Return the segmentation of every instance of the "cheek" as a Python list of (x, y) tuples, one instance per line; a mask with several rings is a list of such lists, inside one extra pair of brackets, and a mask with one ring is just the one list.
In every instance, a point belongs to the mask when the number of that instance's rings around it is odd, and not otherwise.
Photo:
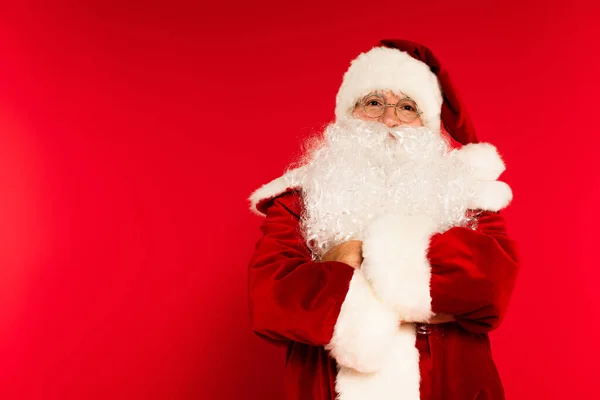
[(422, 127), (424, 126), (422, 121), (421, 118), (422, 117), (418, 117), (409, 124), (407, 125), (417, 127)]
[(354, 118), (367, 121), (368, 120), (372, 120), (366, 116), (363, 111), (359, 109), (355, 109), (351, 114)]

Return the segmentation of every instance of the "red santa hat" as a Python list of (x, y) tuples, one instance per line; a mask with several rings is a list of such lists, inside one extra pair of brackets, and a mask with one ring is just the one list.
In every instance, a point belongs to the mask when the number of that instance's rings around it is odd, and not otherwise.
[(379, 45), (360, 55), (352, 61), (336, 97), (335, 115), (337, 120), (349, 118), (357, 100), (373, 91), (389, 89), (397, 92), (401, 92), (410, 97), (416, 102), (422, 113), (421, 117), (424, 125), (436, 133), (445, 128), (455, 141), (464, 144), (478, 142), (473, 126), (467, 113), (459, 99), (446, 71), (439, 61), (427, 47), (410, 41), (395, 39), (381, 40)]

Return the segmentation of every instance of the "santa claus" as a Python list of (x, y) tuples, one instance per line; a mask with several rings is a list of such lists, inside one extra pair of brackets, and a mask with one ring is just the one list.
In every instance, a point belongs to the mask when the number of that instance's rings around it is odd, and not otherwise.
[(288, 347), (285, 378), (286, 400), (333, 400), (504, 399), (503, 389), (491, 353), (488, 332), (497, 327), (503, 318), (519, 267), (514, 244), (506, 234), (504, 221), (498, 212), (513, 199), (509, 186), (497, 180), (505, 166), (493, 145), (477, 142), (474, 130), (450, 83), (447, 73), (427, 48), (407, 41), (387, 40), (353, 60), (336, 97), (336, 117), (319, 138), (311, 141), (302, 159), (279, 178), (259, 188), (250, 198), (253, 211), (266, 216), (261, 228), (263, 233), (249, 266), (249, 296), (253, 329), (259, 336)]

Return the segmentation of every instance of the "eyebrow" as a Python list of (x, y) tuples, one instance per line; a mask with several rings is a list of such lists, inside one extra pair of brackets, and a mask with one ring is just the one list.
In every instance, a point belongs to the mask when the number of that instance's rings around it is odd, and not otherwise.
[[(373, 91), (362, 97), (357, 100), (357, 104), (361, 102), (363, 100), (373, 95), (377, 95), (381, 97), (385, 97), (380, 93), (384, 90), (379, 89), (381, 90), (377, 90)], [(398, 97), (399, 97), (399, 101), (404, 100), (409, 100), (415, 103), (416, 106), (417, 102), (414, 99), (409, 96), (408, 96), (402, 92), (400, 92), (404, 97), (399, 96), (395, 93), (393, 91), (391, 92)], [(392, 90), (387, 89), (385, 89), (390, 91)]]

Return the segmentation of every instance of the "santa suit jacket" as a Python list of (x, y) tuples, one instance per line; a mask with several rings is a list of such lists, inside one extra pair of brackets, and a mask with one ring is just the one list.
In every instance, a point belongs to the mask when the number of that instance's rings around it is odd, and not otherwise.
[[(505, 314), (517, 273), (518, 265), (515, 244), (506, 234), (504, 219), (496, 212), (482, 212), (478, 217), (477, 228), (456, 227), (431, 237), (427, 254), (431, 269), (430, 282), (431, 310), (436, 313), (448, 313), (456, 316), (456, 322), (418, 326), (416, 344), (419, 353), (420, 399), (427, 400), (504, 399), (504, 391), (492, 356), (488, 333), (499, 325)], [(301, 190), (289, 188), (271, 198), (263, 199), (255, 207), (266, 216), (261, 228), (263, 234), (249, 263), (249, 299), (252, 327), (256, 334), (267, 340), (287, 347), (285, 370), (285, 400), (332, 400), (337, 398), (336, 377), (339, 366), (332, 354), (341, 354), (343, 350), (331, 348), (343, 303), (347, 298), (355, 270), (342, 262), (314, 262), (298, 225), (302, 211)], [(398, 400), (407, 398), (403, 393), (397, 393)], [(365, 342), (364, 348), (377, 344)]]

